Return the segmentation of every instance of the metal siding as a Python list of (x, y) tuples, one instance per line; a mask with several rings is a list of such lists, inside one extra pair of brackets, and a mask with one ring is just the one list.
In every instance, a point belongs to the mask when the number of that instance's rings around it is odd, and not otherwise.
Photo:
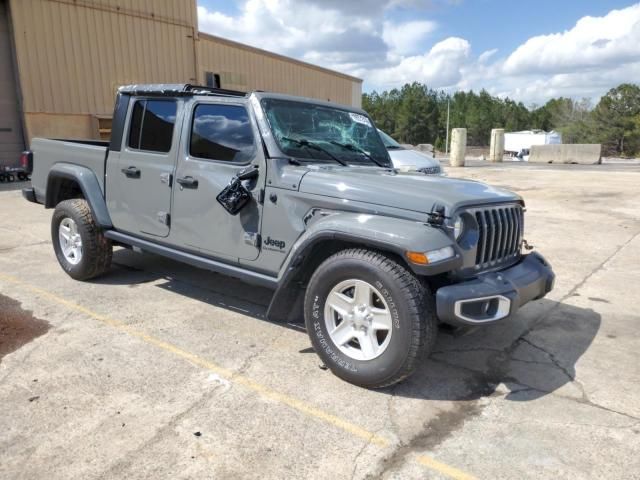
[(19, 69), (25, 112), (60, 113), (109, 114), (113, 108), (113, 98), (118, 85), (130, 83), (170, 83), (193, 82), (195, 73), (192, 35), (195, 27), (195, 2), (191, 0), (159, 0), (145, 3), (120, 0), (69, 1), (63, 0), (11, 0), (12, 18), (14, 24), (17, 62)]
[(195, 0), (9, 0), (14, 31), (15, 52), (28, 137), (55, 135), (68, 131), (72, 137), (88, 134), (98, 139), (98, 131), (94, 124), (97, 115), (111, 115), (115, 91), (119, 85), (134, 83), (203, 83), (205, 70), (223, 75), (223, 86), (243, 90), (260, 89), (331, 100), (338, 103), (358, 105), (361, 81), (352, 77), (197, 32), (197, 9)]
[(22, 129), (22, 121), (20, 117), (12, 53), (11, 49), (10, 32), (7, 11), (8, 3), (0, 0), (0, 170), (3, 165), (16, 166), (19, 161), (20, 153), (24, 147)]
[(221, 74), (230, 73), (244, 76), (244, 82), (240, 83), (235, 81), (225, 83), (222, 76), (223, 87), (249, 90), (258, 89), (322, 99), (348, 105), (354, 105), (354, 83), (361, 85), (359, 81), (345, 75), (284, 58), (244, 46), (222, 41), (201, 33), (197, 43), (199, 63), (198, 82), (204, 82), (205, 71)]

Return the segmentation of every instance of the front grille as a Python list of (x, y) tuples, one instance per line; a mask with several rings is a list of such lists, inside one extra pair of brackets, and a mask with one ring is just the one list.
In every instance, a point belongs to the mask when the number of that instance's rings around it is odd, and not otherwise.
[(478, 225), (479, 237), (476, 254), (476, 269), (482, 269), (489, 268), (519, 256), (523, 235), (524, 225), (523, 208), (519, 205), (501, 205), (503, 206), (487, 207), (474, 209), (470, 212), (474, 215)]
[(440, 166), (434, 166), (430, 167), (424, 167), (417, 170), (419, 172), (421, 172), (428, 175), (436, 175), (441, 173), (441, 169)]

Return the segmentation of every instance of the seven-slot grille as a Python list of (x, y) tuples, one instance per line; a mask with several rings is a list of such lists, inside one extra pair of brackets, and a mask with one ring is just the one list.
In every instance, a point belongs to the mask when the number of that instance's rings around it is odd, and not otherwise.
[(476, 256), (476, 268), (481, 269), (490, 267), (516, 257), (519, 253), (523, 235), (524, 223), (522, 206), (516, 204), (474, 209), (471, 212), (475, 217), (479, 227), (479, 237)]

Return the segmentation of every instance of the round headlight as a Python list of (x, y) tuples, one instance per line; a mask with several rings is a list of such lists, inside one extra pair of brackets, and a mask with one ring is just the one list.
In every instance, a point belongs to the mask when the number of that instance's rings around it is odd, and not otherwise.
[(457, 216), (454, 223), (454, 236), (457, 242), (457, 240), (459, 240), (462, 235), (464, 231), (464, 224), (463, 220), (461, 216)]

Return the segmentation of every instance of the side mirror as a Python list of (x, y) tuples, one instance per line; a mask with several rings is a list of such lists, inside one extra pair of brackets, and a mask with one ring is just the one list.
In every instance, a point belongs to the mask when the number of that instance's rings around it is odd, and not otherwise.
[(219, 194), (216, 198), (218, 202), (226, 211), (232, 215), (236, 215), (251, 199), (251, 193), (242, 185), (241, 181), (252, 179), (258, 177), (259, 173), (258, 166), (252, 165), (242, 170), (235, 175), (228, 184)]
[(235, 177), (237, 180), (241, 181), (251, 179), (258, 177), (259, 173), (259, 169), (258, 165), (252, 165), (240, 171)]

